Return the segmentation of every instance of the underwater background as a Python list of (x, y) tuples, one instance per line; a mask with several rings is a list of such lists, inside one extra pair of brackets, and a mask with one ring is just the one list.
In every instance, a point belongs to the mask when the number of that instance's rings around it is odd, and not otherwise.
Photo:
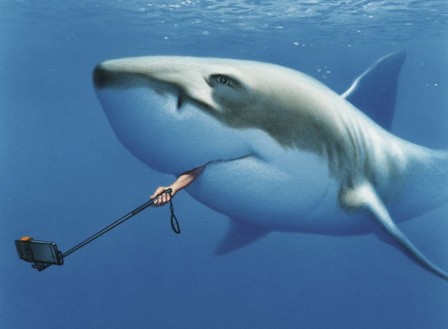
[[(394, 51), (405, 50), (408, 56), (399, 80), (397, 107), (392, 130), (394, 134), (421, 145), (448, 150), (448, 2), (444, 0), (418, 1), (331, 1), (317, 0), (295, 1), (170, 1), (112, 0), (106, 1), (0, 0), (0, 328), (7, 328), (147, 328), (171, 329), (184, 328), (375, 328), (448, 329), (448, 284), (374, 236), (343, 237), (319, 236), (294, 233), (275, 233), (245, 248), (223, 256), (215, 255), (214, 250), (226, 233), (229, 220), (181, 192), (173, 200), (182, 230), (182, 235), (172, 234), (168, 207), (149, 209), (68, 258), (62, 267), (53, 266), (40, 274), (18, 258), (13, 241), (24, 235), (57, 242), (60, 249), (65, 251), (145, 201), (157, 186), (171, 183), (173, 177), (152, 171), (131, 155), (116, 139), (95, 95), (91, 80), (92, 68), (103, 60), (128, 56), (157, 55), (185, 55), (227, 57), (272, 62), (302, 71), (316, 78), (338, 92), (344, 92), (354, 79), (380, 57)], [(448, 205), (399, 225), (405, 234), (434, 262), (448, 269)]]

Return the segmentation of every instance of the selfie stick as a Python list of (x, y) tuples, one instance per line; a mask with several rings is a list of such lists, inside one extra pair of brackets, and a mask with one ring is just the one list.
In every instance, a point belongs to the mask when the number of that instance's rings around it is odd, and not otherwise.
[[(167, 193), (169, 194), (173, 191), (169, 188), (138, 207), (101, 230), (73, 247), (63, 254), (57, 250), (56, 243), (52, 242), (36, 241), (29, 237), (24, 237), (15, 241), (17, 250), (20, 258), (28, 262), (34, 263), (32, 267), (40, 271), (42, 271), (52, 265), (63, 265), (65, 258), (76, 251), (118, 226), (147, 208), (153, 205), (156, 199), (160, 196)], [(179, 225), (173, 211), (172, 204), (170, 204), (171, 216), (171, 224), (175, 233), (180, 233)]]

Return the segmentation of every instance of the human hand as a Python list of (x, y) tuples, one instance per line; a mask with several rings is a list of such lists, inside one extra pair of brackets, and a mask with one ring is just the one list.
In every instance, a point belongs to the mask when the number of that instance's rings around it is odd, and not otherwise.
[(176, 193), (176, 190), (171, 186), (167, 187), (161, 186), (160, 185), (150, 197), (152, 199), (156, 197), (159, 194), (168, 189), (171, 189), (171, 193), (164, 193), (160, 195), (155, 199), (154, 200), (154, 205), (158, 207), (158, 206), (162, 206), (169, 202), (173, 198)]

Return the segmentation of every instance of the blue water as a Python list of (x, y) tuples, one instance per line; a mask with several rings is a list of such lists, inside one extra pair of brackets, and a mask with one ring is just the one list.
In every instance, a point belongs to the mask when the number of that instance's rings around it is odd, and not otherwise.
[[(65, 260), (67, 264), (38, 273), (17, 257), (13, 241), (24, 234), (56, 241), (63, 252), (146, 200), (156, 186), (169, 184), (173, 178), (150, 170), (128, 153), (116, 139), (93, 91), (90, 75), (95, 64), (106, 59), (128, 56), (166, 54), (229, 57), (267, 61), (295, 68), (316, 77), (338, 92), (344, 91), (354, 78), (378, 58), (392, 51), (406, 50), (408, 55), (399, 83), (398, 103), (392, 131), (399, 136), (431, 148), (448, 149), (448, 5), (446, 1), (195, 1), (7, 1), (0, 2), (0, 197), (0, 258), (0, 328), (20, 328), (34, 324), (36, 328), (153, 328), (166, 329), (189, 328), (425, 328), (440, 329), (448, 327), (448, 284), (426, 271), (395, 249), (373, 236), (334, 237), (284, 233), (274, 233), (244, 249), (224, 256), (215, 256), (214, 250), (227, 229), (227, 218), (202, 206), (183, 191), (175, 197), (176, 211), (184, 232), (178, 237), (170, 231), (168, 208), (150, 209)], [(399, 225), (430, 259), (448, 269), (448, 210), (447, 206)]]

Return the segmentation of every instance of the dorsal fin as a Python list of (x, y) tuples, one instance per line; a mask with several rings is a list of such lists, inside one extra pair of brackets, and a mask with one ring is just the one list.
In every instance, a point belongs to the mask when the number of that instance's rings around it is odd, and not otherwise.
[(347, 91), (341, 95), (367, 115), (386, 130), (390, 130), (392, 123), (395, 108), (398, 78), (403, 64), (406, 57), (406, 52), (395, 52), (381, 58), (377, 61), (354, 81)]

